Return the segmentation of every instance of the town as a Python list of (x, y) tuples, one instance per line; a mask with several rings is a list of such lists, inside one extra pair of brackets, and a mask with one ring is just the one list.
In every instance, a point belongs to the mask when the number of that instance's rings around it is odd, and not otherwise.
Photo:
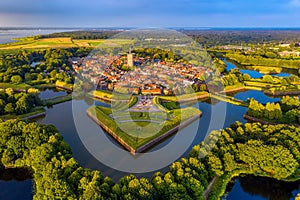
[(135, 57), (133, 53), (130, 52), (125, 55), (118, 55), (114, 56), (106, 55), (99, 55), (81, 59), (75, 58), (71, 59), (72, 66), (76, 73), (80, 74), (82, 78), (89, 81), (97, 87), (97, 89), (104, 90), (111, 90), (120, 91), (121, 93), (125, 93), (151, 95), (171, 95), (184, 93), (185, 88), (193, 84), (204, 84), (204, 80), (213, 76), (213, 70), (211, 69), (200, 66), (196, 66), (192, 64), (168, 62), (165, 62), (158, 59), (145, 58), (141, 57)]

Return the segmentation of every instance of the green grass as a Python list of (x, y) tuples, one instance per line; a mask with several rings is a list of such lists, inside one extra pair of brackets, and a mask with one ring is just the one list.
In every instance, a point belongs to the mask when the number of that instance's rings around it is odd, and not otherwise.
[[(129, 94), (123, 94), (114, 92), (114, 93), (110, 91), (106, 90), (94, 90), (90, 92), (89, 91), (89, 95), (95, 98), (102, 99), (110, 101), (115, 101), (122, 100), (126, 101), (130, 100), (132, 96)], [(135, 104), (137, 102), (131, 102), (131, 104)]]
[(209, 97), (209, 93), (205, 91), (200, 91), (202, 92), (198, 92), (190, 94), (186, 94), (174, 96), (160, 96), (160, 99), (168, 101), (175, 101), (175, 102), (179, 101), (183, 101), (191, 99), (196, 100), (198, 98), (207, 97), (205, 96)]
[(252, 66), (253, 69), (260, 72), (260, 73), (267, 74), (273, 73), (277, 73), (277, 74), (282, 72), (282, 68), (280, 67), (264, 66)]
[(126, 44), (130, 44), (134, 41), (131, 40), (123, 39), (109, 39), (105, 40), (101, 39), (97, 40), (98, 39), (87, 39), (79, 40), (81, 39), (73, 40), (69, 37), (46, 38), (42, 38), (38, 39), (33, 37), (27, 37), (25, 38), (20, 38), (15, 42), (4, 44), (0, 44), (0, 50), (29, 49), (34, 49), (61, 48), (82, 47), (107, 47), (118, 46)]
[[(114, 119), (109, 116), (112, 112), (110, 108), (106, 108), (99, 106), (93, 106), (88, 108), (87, 112), (93, 116), (94, 116), (108, 127), (116, 134), (126, 143), (133, 148), (136, 149), (140, 147), (159, 136), (165, 133), (178, 125), (182, 122), (187, 120), (195, 116), (200, 116), (201, 112), (197, 109), (192, 107), (181, 109), (173, 110), (171, 118), (167, 120), (157, 119), (162, 121), (163, 124), (159, 127), (157, 123), (146, 122), (138, 121), (148, 119), (149, 116), (145, 115), (140, 117), (135, 113), (131, 113), (130, 117), (124, 113), (118, 113), (121, 117), (123, 114), (124, 119), (131, 119), (131, 122), (126, 122), (118, 124)], [(150, 114), (153, 120), (155, 120), (154, 115), (161, 116), (168, 116), (168, 113), (157, 112), (156, 114), (154, 113)], [(143, 132), (137, 127), (142, 127)]]
[(220, 101), (222, 101), (235, 105), (247, 107), (249, 106), (249, 103), (238, 99), (235, 99), (234, 97), (223, 95), (217, 94), (219, 95), (210, 94), (210, 97), (214, 99), (216, 99)]
[(6, 89), (7, 88), (12, 88), (14, 89), (25, 90), (30, 88), (33, 87), (25, 83), (16, 84), (10, 83), (2, 83), (4, 82), (0, 83), (0, 88)]
[(44, 107), (40, 106), (39, 106), (37, 107), (36, 107), (32, 109), (28, 113), (19, 115), (15, 114), (8, 114), (0, 116), (0, 119), (4, 120), (15, 119), (22, 119), (38, 114), (45, 112), (45, 111)]
[(73, 84), (70, 84), (57, 80), (55, 84), (57, 86), (55, 87), (59, 87), (69, 90), (73, 90)]
[(53, 98), (43, 100), (43, 105), (46, 106), (50, 106), (61, 103), (68, 101), (71, 101), (72, 99), (72, 94), (66, 94), (68, 95), (60, 96)]
[(244, 89), (244, 84), (240, 83), (237, 84), (228, 86), (227, 85), (224, 89), (224, 91), (226, 91), (238, 89)]

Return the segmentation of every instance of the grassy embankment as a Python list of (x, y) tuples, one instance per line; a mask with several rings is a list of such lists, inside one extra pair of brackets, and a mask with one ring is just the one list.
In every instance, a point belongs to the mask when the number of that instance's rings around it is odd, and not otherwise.
[(203, 92), (198, 92), (190, 94), (186, 94), (174, 96), (159, 96), (159, 98), (166, 101), (181, 102), (196, 101), (194, 100), (204, 99), (209, 97), (209, 93), (205, 91), (201, 91)]
[(252, 69), (259, 72), (263, 74), (278, 74), (282, 72), (282, 68), (281, 67), (265, 66), (260, 66), (254, 65), (250, 67), (252, 68)]
[(0, 120), (1, 119), (5, 121), (11, 119), (21, 119), (26, 120), (24, 119), (29, 119), (45, 115), (45, 110), (43, 106), (39, 106), (37, 107), (36, 107), (30, 110), (28, 113), (19, 115), (15, 114), (8, 114), (0, 116)]
[(30, 85), (27, 83), (22, 83), (18, 84), (8, 83), (1, 82), (0, 84), (0, 88), (4, 89), (9, 88), (11, 88), (17, 91), (25, 91), (29, 89), (30, 88), (35, 88), (40, 90), (41, 89), (53, 88), (57, 87), (68, 91), (72, 91), (73, 89), (73, 84), (68, 84), (61, 81), (56, 81), (56, 83), (49, 83), (34, 85)]
[[(131, 112), (129, 117), (127, 113), (118, 112), (117, 117), (115, 113), (114, 114), (115, 119), (111, 118), (112, 112), (111, 108), (106, 108), (99, 106), (91, 106), (87, 111), (88, 115), (95, 121), (100, 125), (118, 141), (122, 145), (127, 149), (133, 153), (137, 153), (135, 151), (148, 143), (165, 134), (172, 129), (184, 122), (190, 119), (195, 118), (199, 118), (202, 112), (197, 109), (193, 108), (189, 108), (179, 109), (173, 110), (172, 114), (160, 112), (144, 113)], [(156, 130), (159, 122), (151, 122), (149, 118), (160, 120), (164, 118), (162, 117), (167, 117), (167, 120), (161, 122), (161, 130), (155, 134), (153, 130)], [(126, 130), (131, 130), (129, 135), (121, 130)], [(122, 129), (120, 129), (118, 123), (121, 123)], [(115, 121), (118, 120), (119, 122)]]

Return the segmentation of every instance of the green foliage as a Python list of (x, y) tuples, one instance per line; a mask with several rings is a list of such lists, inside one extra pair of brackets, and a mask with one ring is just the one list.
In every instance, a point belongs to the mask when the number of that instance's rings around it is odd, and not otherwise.
[(6, 89), (6, 91), (0, 91), (0, 115), (7, 114), (23, 114), (27, 113), (36, 106), (38, 106), (40, 101), (38, 96), (37, 93), (23, 93), (25, 92), (19, 93), (14, 93), (12, 89)]
[(267, 66), (271, 66), (286, 67), (290, 68), (297, 69), (300, 67), (300, 60), (291, 60), (272, 58), (266, 58), (259, 56), (250, 56), (238, 53), (233, 53), (235, 54), (229, 53), (225, 55), (232, 60), (244, 65), (250, 65)]
[[(49, 50), (23, 51), (17, 51), (10, 55), (0, 55), (0, 62), (2, 65), (0, 72), (0, 82), (4, 82), (8, 83), (10, 82), (14, 84), (26, 83), (32, 85), (40, 84), (45, 82), (45, 79), (49, 79), (52, 83), (58, 80), (68, 83), (73, 83), (74, 77), (68, 58), (76, 55), (75, 49), (47, 49)], [(40, 61), (41, 63), (34, 66), (30, 66), (33, 62)]]
[(272, 121), (282, 123), (288, 123), (299, 124), (300, 122), (300, 103), (298, 97), (283, 96), (279, 103), (268, 103), (265, 105), (260, 104), (257, 100), (251, 99), (250, 102), (248, 111), (248, 115), (256, 118), (268, 121)]
[(11, 77), (11, 82), (14, 84), (18, 84), (22, 82), (22, 77), (19, 75), (15, 75)]

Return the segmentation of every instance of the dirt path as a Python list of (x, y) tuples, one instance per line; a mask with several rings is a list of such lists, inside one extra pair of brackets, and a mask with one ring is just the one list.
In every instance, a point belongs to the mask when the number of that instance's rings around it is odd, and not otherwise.
[(213, 184), (216, 182), (217, 178), (218, 177), (214, 177), (209, 184), (207, 188), (204, 192), (204, 199), (206, 200), (207, 199), (209, 194), (211, 191)]

